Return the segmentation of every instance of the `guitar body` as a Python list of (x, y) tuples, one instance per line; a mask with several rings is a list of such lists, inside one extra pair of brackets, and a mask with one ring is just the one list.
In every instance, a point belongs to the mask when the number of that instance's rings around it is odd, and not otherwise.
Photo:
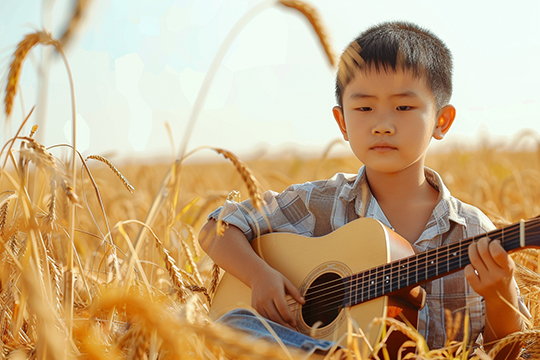
[[(316, 292), (319, 283), (341, 278), (384, 264), (413, 255), (414, 252), (408, 242), (376, 220), (369, 218), (361, 218), (350, 223), (325, 236), (312, 238), (286, 233), (270, 233), (253, 241), (252, 246), (258, 255), (274, 268), (280, 272), (299, 288), (307, 302), (303, 307), (296, 302), (292, 309), (298, 324), (297, 331), (317, 338), (343, 342), (348, 327), (347, 312), (354, 321), (354, 330), (360, 329), (366, 333), (368, 341), (372, 346), (380, 337), (382, 332), (382, 325), (369, 325), (375, 317), (392, 316), (387, 310), (396, 305), (403, 309), (405, 305), (401, 303), (394, 304), (393, 298), (383, 296), (351, 307), (347, 310), (342, 308), (329, 312), (324, 310), (324, 304), (320, 307), (308, 307), (310, 292)], [(210, 317), (215, 320), (231, 310), (238, 308), (251, 308), (251, 289), (231, 275), (225, 273), (216, 291), (211, 308)], [(326, 296), (330, 298), (336, 296), (336, 291), (329, 289), (323, 294), (315, 297)], [(416, 325), (416, 314), (406, 313), (407, 320)], [(324, 323), (320, 326), (315, 324), (319, 320)], [(318, 329), (312, 334), (313, 325)], [(337, 296), (341, 296), (342, 291), (338, 290)]]

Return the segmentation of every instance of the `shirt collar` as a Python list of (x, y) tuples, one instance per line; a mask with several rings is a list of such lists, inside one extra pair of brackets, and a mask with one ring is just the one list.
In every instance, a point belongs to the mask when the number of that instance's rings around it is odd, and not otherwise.
[[(437, 226), (437, 233), (442, 234), (446, 232), (450, 229), (450, 220), (462, 225), (466, 225), (466, 219), (460, 214), (457, 202), (443, 182), (439, 174), (435, 171), (426, 167), (424, 168), (426, 179), (439, 193), (438, 200), (428, 223), (436, 220)], [(339, 195), (342, 200), (348, 202), (355, 201), (355, 211), (358, 216), (372, 217), (391, 227), (389, 222), (372, 194), (366, 179), (365, 166), (362, 166), (360, 169), (354, 182), (343, 187)], [(423, 239), (423, 234), (419, 239)]]

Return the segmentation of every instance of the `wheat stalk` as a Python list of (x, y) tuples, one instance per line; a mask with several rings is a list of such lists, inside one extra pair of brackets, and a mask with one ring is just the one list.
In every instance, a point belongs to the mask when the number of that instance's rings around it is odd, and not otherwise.
[(243, 180), (247, 187), (250, 198), (253, 206), (257, 211), (261, 211), (263, 203), (262, 195), (259, 184), (257, 180), (254, 176), (252, 172), (245, 163), (241, 161), (238, 157), (229, 151), (223, 149), (217, 148), (211, 148), (216, 152), (232, 162), (235, 167), (237, 171), (241, 176)]
[(134, 188), (123, 174), (107, 159), (102, 156), (98, 155), (90, 155), (84, 160), (92, 159), (100, 161), (106, 164), (118, 177), (129, 192), (132, 193), (134, 192)]
[(332, 67), (336, 67), (336, 61), (337, 57), (329, 39), (328, 33), (323, 23), (317, 10), (311, 5), (303, 1), (297, 0), (281, 0), (278, 2), (283, 5), (296, 10), (303, 14), (308, 20), (312, 26), (317, 35), (330, 63)]

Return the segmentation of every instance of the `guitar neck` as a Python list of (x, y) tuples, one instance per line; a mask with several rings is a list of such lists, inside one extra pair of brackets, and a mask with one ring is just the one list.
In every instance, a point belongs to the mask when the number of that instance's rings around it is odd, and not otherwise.
[(470, 263), (468, 255), (468, 248), (471, 243), (483, 237), (488, 237), (492, 240), (499, 240), (504, 249), (508, 252), (527, 246), (538, 246), (540, 239), (538, 228), (540, 219), (534, 219), (527, 222), (520, 222), (501, 229), (496, 230), (424, 252), (352, 275), (342, 279), (346, 294), (345, 298), (346, 306), (351, 306), (380, 297), (411, 286), (416, 286), (462, 269)]

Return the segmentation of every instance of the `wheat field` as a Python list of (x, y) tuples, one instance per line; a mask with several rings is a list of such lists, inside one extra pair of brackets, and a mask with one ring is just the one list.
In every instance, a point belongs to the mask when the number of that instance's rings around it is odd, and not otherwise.
[[(242, 159), (224, 149), (203, 149), (216, 156), (200, 161), (187, 155), (183, 148), (177, 160), (147, 163), (133, 160), (116, 165), (98, 154), (84, 157), (76, 149), (75, 136), (72, 145), (40, 144), (34, 137), (37, 127), (27, 134), (21, 131), (33, 112), (24, 119), (9, 118), (19, 88), (18, 83), (25, 59), (34, 46), (53, 46), (61, 55), (71, 80), (70, 64), (62, 49), (77, 28), (86, 3), (80, 0), (65, 32), (58, 40), (45, 30), (30, 33), (18, 44), (10, 64), (4, 101), (7, 116), (19, 129), (4, 146), (0, 154), (0, 260), (0, 358), (12, 359), (303, 359), (305, 355), (283, 347), (258, 340), (211, 322), (208, 313), (220, 271), (199, 248), (197, 235), (209, 212), (223, 203), (230, 196), (259, 202), (261, 191), (268, 189), (279, 191), (291, 184), (330, 177), (337, 172), (355, 173), (361, 165), (354, 157), (333, 154), (340, 141), (321, 145), (321, 153), (301, 157), (292, 151), (280, 154), (266, 153)], [(519, 140), (534, 142), (528, 149), (511, 143), (505, 148), (491, 144), (469, 149), (448, 147), (444, 152), (429, 154), (427, 165), (440, 173), (453, 195), (480, 208), (499, 226), (540, 215), (540, 142), (536, 133), (524, 132)], [(533, 317), (526, 330), (503, 339), (486, 354), (475, 355), (473, 359), (492, 359), (503, 345), (518, 342), (526, 347), (526, 358), (540, 358), (540, 287), (539, 250), (527, 249), (511, 254), (517, 264), (516, 280)], [(418, 345), (418, 359), (466, 359), (469, 350), (460, 343), (449, 343), (446, 349), (426, 349), (421, 338), (413, 329), (386, 319), (377, 319), (388, 322), (389, 330), (405, 332)], [(300, 11), (315, 29), (331, 63), (336, 61), (317, 12), (306, 2), (284, 0), (280, 3)], [(365, 359), (358, 346), (359, 335), (351, 332), (347, 348), (329, 354), (329, 358)], [(76, 124), (73, 86), (71, 82), (73, 119)]]

